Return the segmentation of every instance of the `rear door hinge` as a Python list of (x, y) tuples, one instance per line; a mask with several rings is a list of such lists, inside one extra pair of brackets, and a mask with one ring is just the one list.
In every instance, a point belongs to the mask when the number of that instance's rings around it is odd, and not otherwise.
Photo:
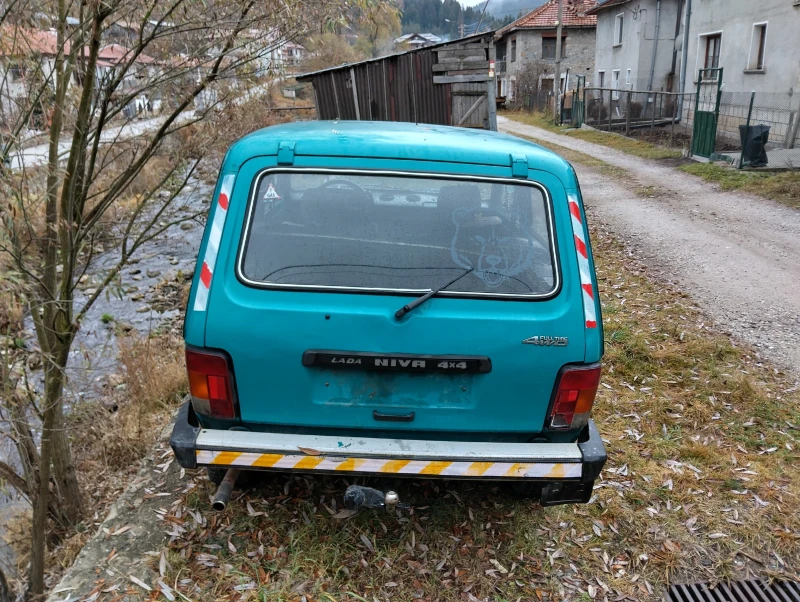
[(293, 165), (294, 161), (294, 155), (295, 143), (288, 141), (282, 141), (279, 145), (277, 156), (277, 163), (280, 165)]
[(526, 155), (518, 154), (510, 154), (512, 173), (512, 177), (527, 178), (528, 174), (528, 161)]

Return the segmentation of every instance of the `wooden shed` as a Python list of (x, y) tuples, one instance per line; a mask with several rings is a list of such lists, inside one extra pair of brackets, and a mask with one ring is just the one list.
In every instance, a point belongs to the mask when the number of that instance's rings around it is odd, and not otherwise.
[(486, 32), (468, 37), (374, 59), (339, 66), (298, 76), (297, 81), (313, 83), (318, 118), (323, 119), (397, 121), (446, 125), (497, 130), (496, 118), (493, 32)]

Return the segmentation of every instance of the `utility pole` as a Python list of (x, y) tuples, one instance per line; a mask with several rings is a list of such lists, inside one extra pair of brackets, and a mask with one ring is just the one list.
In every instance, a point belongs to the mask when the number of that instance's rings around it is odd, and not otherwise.
[(464, 37), (464, 20), (463, 11), (460, 12), (459, 27), (459, 37), (462, 38)]
[(563, 0), (558, 0), (556, 40), (556, 52), (553, 91), (554, 89), (554, 121), (558, 122), (560, 118), (561, 106), (561, 88), (560, 84), (561, 68), (562, 40), (562, 22)]

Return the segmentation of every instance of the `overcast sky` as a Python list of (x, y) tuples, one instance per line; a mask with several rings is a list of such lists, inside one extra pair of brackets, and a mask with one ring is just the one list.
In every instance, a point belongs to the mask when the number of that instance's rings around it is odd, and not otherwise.
[(474, 6), (483, 2), (483, 0), (459, 0), (461, 4), (465, 7)]

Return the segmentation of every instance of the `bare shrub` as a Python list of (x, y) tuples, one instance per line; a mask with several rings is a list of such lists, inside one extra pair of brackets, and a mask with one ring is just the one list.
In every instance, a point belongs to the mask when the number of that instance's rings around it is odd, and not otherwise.
[(184, 360), (183, 342), (179, 338), (172, 335), (166, 335), (154, 337), (144, 337), (134, 335), (123, 339), (120, 343), (120, 359), (125, 370), (126, 404), (136, 406), (142, 410), (173, 407), (180, 401), (188, 386)]

